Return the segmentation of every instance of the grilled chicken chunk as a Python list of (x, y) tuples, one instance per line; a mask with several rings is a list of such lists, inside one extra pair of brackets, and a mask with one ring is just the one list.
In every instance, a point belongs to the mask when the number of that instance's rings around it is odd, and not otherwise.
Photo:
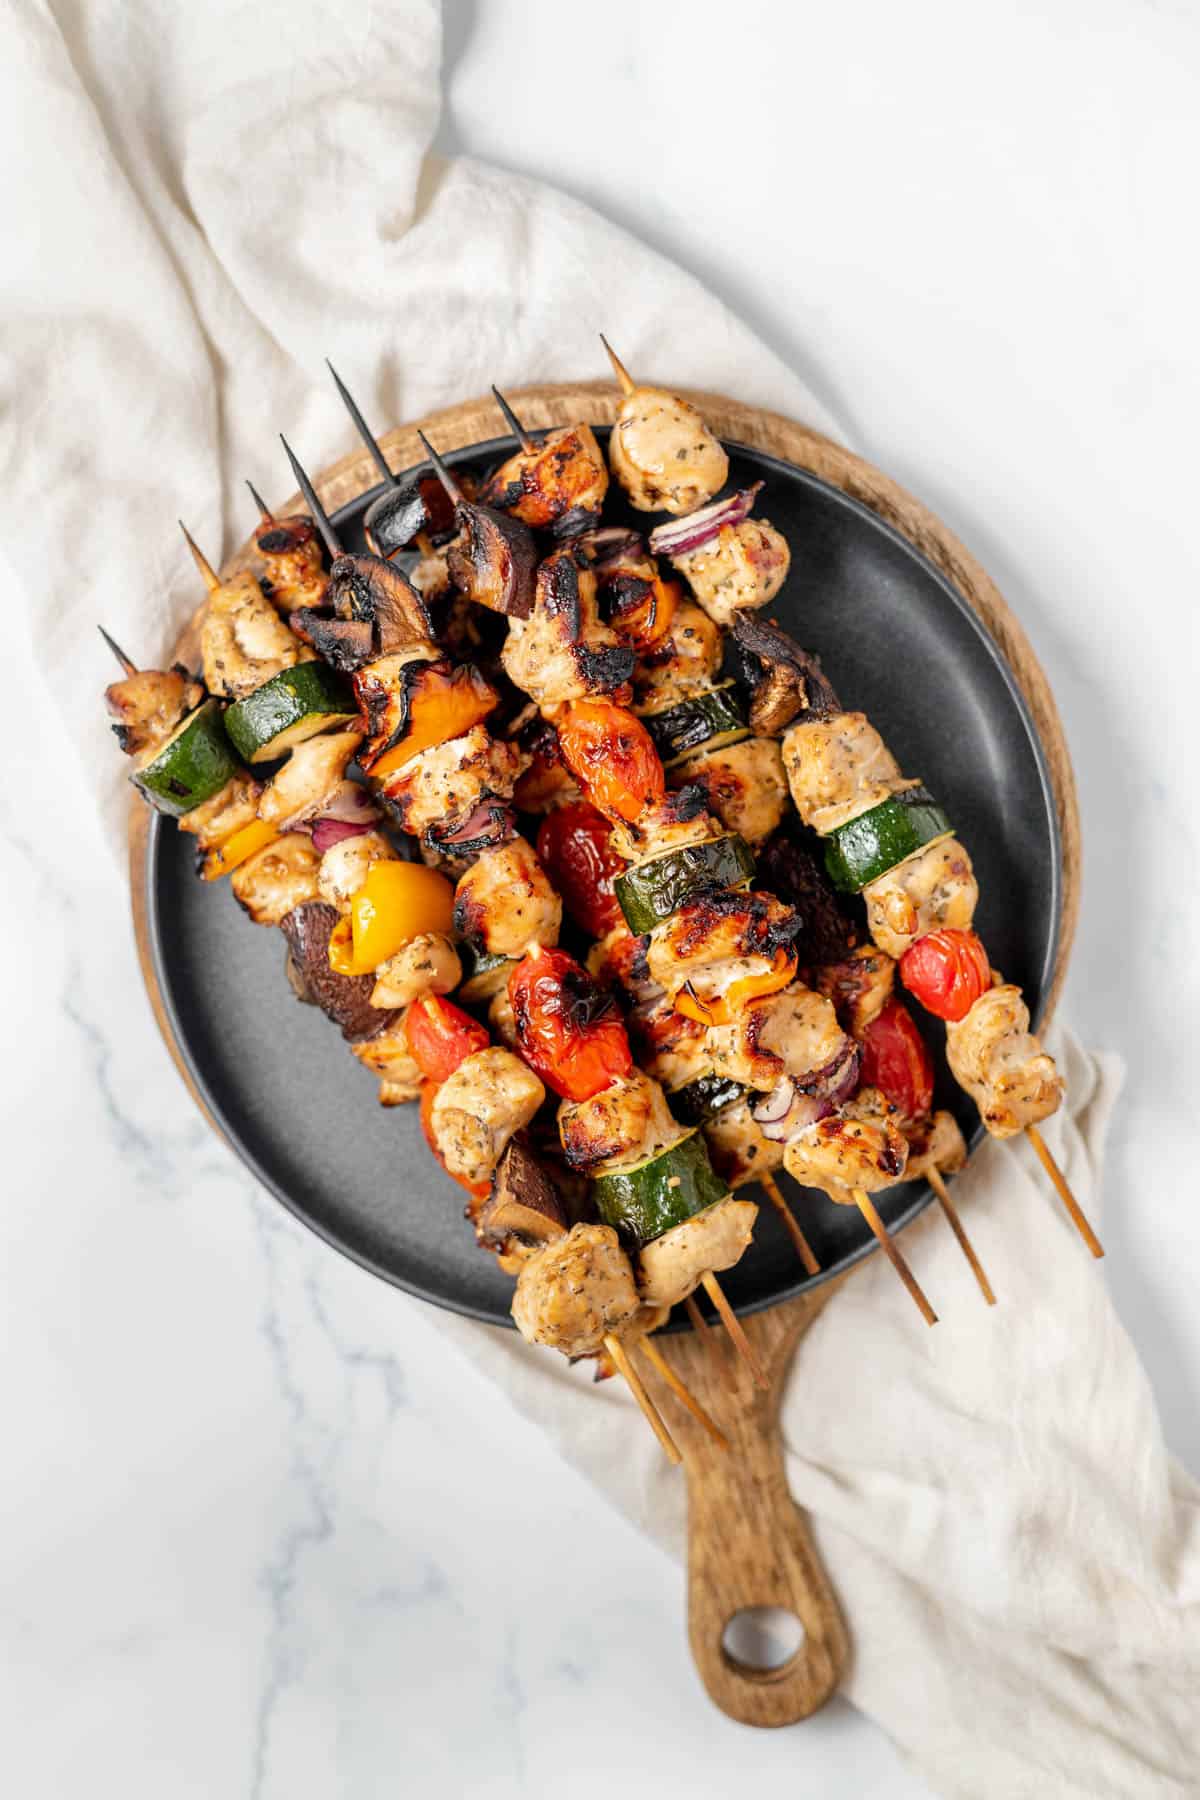
[(1063, 1097), (1063, 1084), (1054, 1062), (1029, 1030), (1030, 1016), (1018, 987), (1001, 982), (977, 999), (961, 1022), (947, 1024), (947, 1057), (953, 1075), (975, 1101), (989, 1134), (1001, 1138), (1012, 1136), (1057, 1111)]
[(424, 993), (450, 994), (462, 979), (461, 963), (451, 939), (442, 933), (423, 933), (412, 939), (376, 969), (371, 1004), (379, 1008), (403, 1008)]
[(630, 1262), (613, 1230), (605, 1225), (580, 1223), (536, 1253), (521, 1268), (511, 1313), (526, 1341), (546, 1345), (573, 1359), (596, 1354), (609, 1334), (622, 1332), (640, 1313), (641, 1303)]
[(347, 767), (362, 739), (362, 732), (351, 730), (315, 736), (297, 745), (282, 766), (267, 784), (259, 803), (258, 818), (285, 830), (292, 829), (314, 817), (329, 803), (345, 780)]
[(970, 929), (979, 895), (969, 854), (958, 838), (951, 837), (932, 843), (863, 889), (869, 928), (877, 945), (897, 961), (918, 937), (940, 928)]
[(703, 793), (697, 785), (688, 786), (668, 792), (663, 801), (645, 808), (637, 824), (618, 819), (612, 821), (610, 844), (615, 854), (631, 863), (642, 864), (676, 850), (715, 839), (724, 834), (707, 812)]
[(703, 1129), (713, 1168), (733, 1189), (757, 1178), (783, 1165), (784, 1147), (766, 1136), (754, 1118), (749, 1101), (743, 1100), (723, 1108)]
[(855, 948), (843, 961), (818, 966), (811, 977), (816, 990), (831, 1001), (840, 1023), (854, 1038), (859, 1039), (885, 1006), (893, 991), (896, 964), (890, 955), (871, 944)]
[(898, 1182), (904, 1176), (909, 1148), (892, 1111), (874, 1090), (862, 1090), (855, 1100), (834, 1113), (806, 1127), (787, 1143), (784, 1153), (784, 1168), (802, 1184), (818, 1188), (839, 1204), (855, 1205), (853, 1189), (858, 1188), (870, 1193)]
[(789, 804), (788, 787), (778, 743), (769, 738), (753, 737), (709, 751), (699, 750), (668, 771), (667, 781), (674, 788), (692, 784), (701, 790), (708, 811), (753, 846), (763, 841), (777, 829)]
[(823, 836), (897, 792), (920, 784), (902, 777), (896, 761), (864, 713), (854, 712), (800, 720), (785, 733), (782, 742), (783, 759), (795, 807), (804, 823)]
[(659, 388), (639, 387), (623, 398), (609, 441), (609, 466), (635, 509), (648, 512), (689, 513), (716, 496), (728, 476), (728, 456), (695, 407), (683, 399)]
[(458, 882), (454, 907), (454, 927), (463, 937), (489, 953), (519, 958), (534, 944), (550, 946), (557, 944), (562, 918), (562, 902), (552, 886), (532, 846), (524, 838), (516, 837), (496, 848), (485, 851)]
[(621, 988), (638, 1007), (649, 1007), (662, 1000), (664, 991), (649, 976), (646, 958), (649, 940), (647, 936), (634, 936), (622, 922), (589, 948), (586, 965), (589, 972), (604, 985)]
[(636, 699), (635, 710), (644, 713), (665, 709), (709, 689), (722, 663), (723, 647), (719, 628), (698, 606), (689, 601), (682, 601), (676, 608), (669, 631), (654, 647), (640, 658), (634, 676)]
[(723, 996), (735, 982), (767, 974), (774, 967), (777, 954), (788, 950), (798, 924), (794, 913), (775, 898), (765, 894), (713, 890), (688, 901), (652, 932), (647, 959), (650, 976), (673, 998), (686, 983), (699, 1002), (710, 1002)]
[(260, 782), (247, 773), (234, 777), (211, 799), (192, 809), (177, 821), (179, 829), (196, 836), (198, 850), (207, 851), (224, 842), (236, 832), (254, 821), (263, 790)]
[(448, 1171), (471, 1183), (488, 1182), (509, 1139), (530, 1122), (545, 1098), (545, 1089), (530, 1069), (507, 1049), (493, 1047), (471, 1054), (438, 1089), (431, 1108), (431, 1127), (438, 1149)]
[(313, 522), (307, 515), (297, 514), (262, 522), (255, 534), (255, 543), (268, 568), (262, 585), (272, 603), (285, 616), (294, 609), (321, 606), (328, 586), (328, 577), (324, 569), (321, 542)]
[(382, 780), (381, 791), (392, 804), (404, 829), (416, 835), (428, 827), (468, 816), (488, 796), (510, 797), (522, 764), (521, 752), (512, 744), (493, 739), (481, 723), (460, 736), (420, 752)]
[(394, 1020), (374, 1036), (351, 1044), (351, 1049), (360, 1062), (379, 1078), (378, 1100), (381, 1105), (390, 1106), (407, 1103), (419, 1098), (423, 1077), (410, 1052), (404, 1028), (403, 1014), (397, 1014)]
[(533, 451), (519, 450), (493, 473), (480, 496), (483, 502), (517, 518), (534, 529), (573, 536), (587, 529), (598, 518), (608, 487), (608, 470), (601, 450), (589, 425), (579, 424), (548, 430)]
[(794, 985), (779, 993), (754, 1000), (737, 1009), (736, 1017), (727, 1024), (710, 1026), (705, 1033), (704, 1046), (715, 1072), (766, 1093), (773, 1089), (786, 1073), (799, 1085), (840, 1062), (851, 1048), (829, 1001), (801, 985)]
[(341, 840), (322, 853), (318, 875), (320, 898), (343, 914), (349, 912), (351, 899), (364, 885), (369, 871), (378, 862), (397, 859), (395, 851), (380, 831), (366, 831), (354, 837)]
[(590, 1099), (580, 1102), (563, 1101), (558, 1110), (559, 1133), (565, 1155), (573, 1167), (599, 1172), (606, 1164), (619, 1165), (649, 1157), (678, 1139), (680, 1129), (669, 1110), (659, 1083), (635, 1069), (629, 1076), (615, 1082)]
[(701, 607), (719, 626), (728, 627), (740, 612), (757, 609), (769, 603), (779, 592), (790, 568), (790, 550), (786, 539), (767, 521), (750, 517), (733, 526), (725, 525), (715, 537), (693, 550), (670, 558), (675, 568), (684, 575)]
[(230, 880), (234, 897), (257, 925), (278, 925), (296, 907), (319, 898), (318, 877), (320, 858), (307, 834), (291, 833), (281, 837), (253, 856), (233, 871)]
[(931, 1169), (951, 1174), (962, 1168), (967, 1160), (966, 1144), (953, 1114), (940, 1109), (908, 1132), (909, 1153), (905, 1176), (906, 1180), (926, 1179)]
[(205, 694), (201, 684), (192, 679), (181, 664), (170, 669), (138, 671), (110, 685), (104, 692), (107, 710), (116, 723), (113, 728), (122, 752), (136, 758), (139, 767), (152, 760), (189, 712), (199, 705)]
[(729, 1196), (670, 1230), (642, 1248), (638, 1258), (638, 1278), (643, 1300), (649, 1305), (672, 1306), (689, 1297), (707, 1271), (717, 1273), (736, 1264), (750, 1244), (758, 1209), (754, 1203)]
[(301, 644), (265, 596), (256, 578), (245, 570), (212, 591), (205, 608), (200, 634), (204, 681), (209, 693), (232, 700), (244, 697), (283, 670), (314, 657), (313, 651)]
[(554, 707), (592, 695), (612, 693), (625, 687), (633, 671), (634, 652), (620, 643), (615, 633), (599, 617), (595, 575), (589, 564), (569, 545), (543, 561), (538, 570), (534, 605), (529, 617), (511, 620), (501, 659), (509, 678), (540, 707)]

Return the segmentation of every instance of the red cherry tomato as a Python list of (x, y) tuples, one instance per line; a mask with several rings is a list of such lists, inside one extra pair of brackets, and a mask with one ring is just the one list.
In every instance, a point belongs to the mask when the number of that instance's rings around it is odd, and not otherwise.
[[(420, 1123), (427, 1143), (436, 1160), (446, 1174), (476, 1200), (484, 1200), (490, 1196), (490, 1185), (486, 1183), (472, 1183), (454, 1174), (446, 1168), (434, 1131), (432, 1121), (432, 1104), (441, 1083), (427, 1079), (422, 1085), (420, 1095)], [(476, 1209), (472, 1208), (468, 1211), (473, 1215)]]
[(644, 811), (664, 800), (666, 787), (662, 763), (649, 733), (633, 713), (607, 699), (572, 702), (556, 722), (560, 751), (589, 800), (606, 816), (636, 823)]
[(626, 865), (610, 848), (610, 827), (604, 816), (588, 803), (579, 800), (553, 809), (544, 819), (537, 837), (537, 852), (572, 919), (591, 937), (600, 938), (621, 921), (622, 915), (613, 890), (613, 879)]
[(527, 955), (509, 975), (508, 987), (521, 1055), (543, 1082), (561, 1097), (577, 1102), (591, 1098), (631, 1071), (633, 1062), (625, 1027), (610, 998), (584, 969), (563, 951), (537, 947)]
[(904, 985), (924, 1007), (936, 1017), (953, 1022), (962, 1020), (975, 1002), (991, 985), (990, 964), (982, 942), (974, 932), (948, 928), (934, 931), (917, 940), (900, 959), (899, 970)]
[(861, 1041), (861, 1083), (878, 1089), (906, 1120), (913, 1121), (927, 1116), (932, 1105), (934, 1076), (932, 1058), (908, 1011), (900, 1001), (892, 996), (868, 1027)]
[(458, 1007), (438, 995), (424, 994), (410, 1005), (405, 1022), (405, 1033), (411, 1054), (426, 1079), (438, 1085), (447, 1080), (467, 1057), (488, 1047), (490, 1040), (487, 1030)]

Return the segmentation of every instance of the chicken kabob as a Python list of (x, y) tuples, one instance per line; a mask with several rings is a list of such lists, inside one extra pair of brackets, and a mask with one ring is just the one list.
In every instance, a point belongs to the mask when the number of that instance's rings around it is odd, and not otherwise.
[[(843, 892), (861, 894), (872, 942), (897, 962), (902, 983), (926, 1010), (946, 1023), (947, 1060), (957, 1082), (975, 1101), (988, 1134), (1001, 1140), (1025, 1131), (1073, 1221), (1094, 1257), (1104, 1251), (1036, 1126), (1061, 1105), (1064, 1085), (1054, 1062), (1030, 1030), (1030, 1014), (1019, 989), (994, 971), (972, 923), (979, 892), (970, 857), (945, 812), (919, 782), (904, 776), (880, 736), (862, 712), (846, 712), (824, 676), (784, 732), (782, 751), (793, 801), (803, 823), (826, 840), (825, 863), (832, 882)], [(739, 619), (734, 632), (765, 667), (767, 682), (781, 663), (813, 662), (775, 626)]]
[[(871, 839), (875, 827), (909, 827), (907, 847), (890, 860), (883, 846), (858, 869), (842, 868), (841, 877), (853, 887), (856, 873), (864, 873), (869, 926), (876, 942), (901, 957), (908, 948), (917, 953), (901, 975), (912, 992), (947, 1022), (947, 1055), (956, 1078), (977, 1103), (990, 1134), (1003, 1137), (1024, 1129), (1093, 1255), (1103, 1254), (1097, 1239), (1035, 1126), (1061, 1103), (1062, 1085), (1052, 1061), (1028, 1031), (1029, 1017), (1018, 989), (994, 977), (981, 944), (971, 931), (947, 938), (903, 924), (915, 916), (919, 899), (940, 887), (936, 835), (914, 837), (922, 803), (917, 783), (904, 784), (882, 741), (872, 731), (873, 743), (864, 744), (863, 788), (866, 802), (823, 800), (821, 768), (817, 768), (811, 809), (820, 833), (831, 836), (830, 856)], [(780, 537), (771, 528), (715, 519), (719, 506), (651, 533), (651, 548), (669, 556), (711, 618), (732, 625), (737, 636), (760, 628), (747, 614), (770, 600)], [(655, 389), (639, 387), (605, 342), (623, 397), (610, 444), (611, 466), (636, 509), (687, 513), (714, 492), (712, 458), (704, 460), (710, 479), (696, 487), (674, 485), (666, 449), (679, 438), (674, 413), (688, 404)], [(801, 742), (799, 726), (789, 737), (794, 753), (787, 770), (793, 798), (808, 823), (795, 789), (805, 781), (802, 761), (811, 751), (819, 766), (839, 736), (834, 726), (816, 743)], [(965, 850), (954, 839), (952, 880), (964, 902), (974, 884)], [(868, 765), (877, 751), (894, 771), (873, 783)], [(853, 759), (853, 742), (839, 744), (835, 754)], [(776, 662), (767, 675), (790, 685)], [(903, 922), (887, 935), (887, 913)], [(705, 525), (707, 539), (696, 542), (696, 523)], [(843, 716), (871, 730), (861, 714)], [(915, 877), (916, 895), (906, 890)]]
[[(343, 773), (346, 754), (311, 713), (308, 728), (294, 725), (287, 761), (265, 784), (238, 761), (227, 730), (230, 712), (181, 669), (141, 672), (104, 633), (126, 676), (106, 695), (123, 748), (138, 760), (133, 779), (147, 799), (196, 835), (205, 854), (203, 874), (231, 873), (235, 894), (255, 923), (280, 925), (288, 944), (292, 987), (340, 1026), (356, 1056), (381, 1072), (381, 1099), (388, 1104), (414, 1095), (424, 1073), (407, 1030), (410, 994), (399, 1007), (380, 994), (389, 977), (336, 968), (333, 945), (348, 898), (343, 854), (352, 838), (361, 869), (387, 861), (411, 898), (413, 882), (423, 896), (437, 895), (442, 922), (449, 928), (453, 894), (449, 883), (434, 871), (398, 860), (377, 829), (380, 816), (359, 787), (342, 814), (273, 822), (283, 794), (294, 805), (301, 747), (318, 741)], [(545, 1098), (540, 1082), (507, 1051), (496, 1051), (526, 1086), (516, 1110), (489, 1121), (492, 1186), (469, 1182), (476, 1197), (489, 1197), (477, 1219), (477, 1236), (511, 1271), (545, 1239), (568, 1230), (561, 1206), (552, 1207), (544, 1195), (555, 1191), (548, 1177), (533, 1183), (535, 1204), (521, 1205), (520, 1194), (531, 1187), (532, 1154), (523, 1145), (500, 1167), (512, 1140)], [(261, 589), (248, 572), (223, 585), (194, 545), (190, 546), (210, 590), (201, 636), (206, 671), (227, 690), (259, 693), (272, 664), (330, 674), (291, 633), (275, 631)], [(268, 521), (268, 553), (273, 556), (277, 595), (303, 588), (313, 600), (322, 597), (318, 560), (313, 556), (309, 520)], [(641, 1337), (662, 1315), (627, 1310), (614, 1320), (602, 1305), (607, 1347), (674, 1461), (679, 1454), (626, 1354), (621, 1339)], [(646, 1352), (687, 1406), (722, 1443), (722, 1436), (653, 1347)], [(612, 1278), (612, 1266), (600, 1266), (577, 1290), (603, 1297)], [(376, 913), (395, 931), (384, 891), (376, 889)], [(571, 1354), (596, 1354), (577, 1330)], [(437, 1151), (445, 1148), (436, 1126), (431, 1136)], [(486, 1172), (479, 1159), (468, 1170), (473, 1177)], [(289, 748), (277, 735), (276, 755)]]
[[(819, 1117), (793, 1115), (795, 1136), (784, 1156), (798, 1155), (804, 1130), (813, 1128), (838, 1173), (819, 1184), (837, 1201), (858, 1205), (929, 1324), (937, 1318), (872, 1203), (868, 1189), (891, 1185), (901, 1177), (908, 1148), (898, 1130), (853, 1117), (828, 1119), (845, 1097), (839, 1085), (850, 1080), (854, 1053), (826, 1000), (803, 989), (782, 995), (796, 977), (795, 915), (770, 894), (746, 892), (754, 864), (748, 846), (716, 828), (696, 787), (668, 793), (660, 759), (645, 726), (617, 699), (627, 697), (631, 654), (598, 617), (595, 576), (586, 558), (569, 542), (539, 564), (534, 597), (511, 621), (501, 660), (511, 680), (534, 700), (557, 732), (559, 749), (586, 796), (611, 821), (614, 846), (631, 867), (621, 878), (620, 906), (633, 933), (650, 936), (646, 965), (674, 1008), (707, 1028), (710, 1052), (740, 1069), (751, 1086), (774, 1087), (786, 1071), (786, 1057), (815, 1092), (808, 1095)], [(497, 587), (498, 571), (454, 568), (455, 579), (485, 605)], [(471, 508), (458, 501), (455, 479), (427, 440), (421, 441), (466, 526)], [(779, 1050), (758, 1041), (774, 1032)]]
[[(437, 828), (431, 845), (474, 857), (454, 891), (451, 920), (505, 966), (514, 966), (530, 950), (543, 951), (556, 944), (562, 908), (531, 847), (517, 835), (510, 808), (462, 781), (463, 756), (445, 759), (439, 734), (455, 722), (450, 712), (423, 719), (406, 678), (412, 660), (397, 668), (398, 651), (359, 665), (353, 678), (371, 733), (359, 759), (383, 799), (407, 827), (424, 826), (427, 847), (435, 825), (411, 807), (411, 796), (427, 788), (431, 811), (436, 784), (415, 766), (424, 762), (443, 775), (442, 795), (454, 807), (453, 829)], [(435, 1076), (414, 1040), (414, 1032), (437, 1011), (437, 999), (427, 986), (423, 1005), (414, 1013), (411, 995), (404, 1023), (407, 1048), (426, 1080), (455, 1081), (450, 1099), (440, 1086), (434, 1099), (422, 1088), (423, 1120), (431, 1146), (447, 1171), (477, 1195), (486, 1185), (513, 1133), (524, 1129), (545, 1098), (540, 1079), (506, 1047), (482, 1048)], [(334, 562), (327, 584), (333, 592), (341, 563), (355, 561), (360, 591), (374, 558), (348, 558), (305, 470), (285, 444), (295, 478)], [(350, 898), (349, 932), (341, 947), (349, 952), (348, 967), (357, 973), (373, 959), (367, 937), (373, 918), (369, 887)], [(664, 1380), (716, 1439), (725, 1440), (655, 1347), (644, 1342), (645, 1352)], [(306, 613), (292, 616), (318, 642), (330, 608), (320, 604)], [(259, 535), (274, 592), (284, 588), (272, 563), (269, 519)], [(667, 1314), (660, 1308), (639, 1314), (636, 1336), (642, 1340)], [(504, 1221), (502, 1208), (479, 1213), (480, 1228), (492, 1237)], [(418, 965), (444, 962), (445, 946), (433, 943), (418, 953)], [(486, 816), (475, 835), (464, 834), (461, 817), (475, 818), (482, 808)], [(447, 993), (458, 977), (443, 967), (436, 994)], [(349, 653), (344, 638), (335, 636), (330, 642), (343, 661)], [(396, 704), (404, 702), (405, 732), (397, 731)], [(619, 1352), (607, 1346), (623, 1376), (631, 1378)], [(510, 748), (509, 774), (522, 759)], [(460, 667), (449, 679), (478, 675)], [(442, 1001), (443, 1019), (459, 1011)]]
[[(722, 675), (725, 647), (717, 617), (738, 619), (742, 606), (759, 607), (775, 597), (791, 563), (786, 543), (767, 521), (737, 521), (713, 527), (739, 543), (742, 562), (726, 551), (720, 580), (713, 579), (714, 556), (700, 556), (709, 539), (692, 519), (684, 518), (695, 545), (680, 567), (689, 568), (704, 606), (678, 598), (677, 581), (663, 581), (655, 556), (639, 534), (616, 529), (590, 532), (578, 542), (594, 556), (601, 609), (617, 633), (636, 649), (634, 712), (643, 720), (662, 756), (669, 787), (700, 786), (710, 812), (755, 850), (776, 833), (791, 803), (778, 737), (773, 735), (791, 720), (816, 670), (783, 664), (768, 681), (757, 670), (750, 682), (755, 692), (748, 710), (735, 679)], [(789, 1227), (809, 1274), (817, 1272), (811, 1251), (770, 1170), (784, 1161), (782, 1145), (755, 1118), (740, 1086), (687, 1063), (701, 1048), (643, 1004), (638, 1009), (650, 1036), (660, 1033), (660, 1042), (645, 1045), (651, 1056), (664, 1060), (668, 1085), (681, 1087), (676, 1112), (702, 1105), (715, 1158), (734, 1181), (758, 1179)], [(893, 963), (874, 947), (852, 958), (853, 935), (829, 969), (805, 947), (800, 957), (808, 984), (834, 1002), (840, 1022), (862, 1045), (867, 1028), (889, 1002)], [(995, 1299), (935, 1164), (929, 1164), (938, 1200), (989, 1304)], [(786, 884), (768, 879), (767, 886), (789, 901), (820, 899), (809, 875), (794, 895)], [(893, 1011), (878, 1036), (897, 1052), (905, 1036), (902, 1019)], [(606, 951), (618, 974), (631, 959), (618, 934)], [(903, 1070), (904, 1058), (880, 1056), (880, 1066)], [(822, 937), (827, 937), (831, 914), (825, 906)]]

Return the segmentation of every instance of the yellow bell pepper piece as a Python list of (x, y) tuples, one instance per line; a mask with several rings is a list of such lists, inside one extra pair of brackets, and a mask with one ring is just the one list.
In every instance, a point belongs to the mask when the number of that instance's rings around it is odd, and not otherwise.
[(255, 819), (236, 831), (219, 846), (208, 852), (204, 860), (202, 871), (203, 879), (210, 882), (229, 873), (280, 836), (278, 828), (263, 820)]
[(329, 962), (334, 971), (346, 975), (370, 974), (414, 938), (423, 934), (450, 932), (453, 920), (454, 888), (445, 876), (423, 864), (391, 860), (376, 863), (369, 871), (363, 887), (351, 898), (349, 919), (340, 920), (330, 937)]
[(771, 968), (759, 974), (733, 982), (725, 994), (705, 1001), (687, 982), (676, 994), (673, 1003), (674, 1011), (705, 1026), (730, 1023), (749, 1001), (780, 991), (790, 983), (797, 968), (797, 953), (784, 949), (776, 952)]

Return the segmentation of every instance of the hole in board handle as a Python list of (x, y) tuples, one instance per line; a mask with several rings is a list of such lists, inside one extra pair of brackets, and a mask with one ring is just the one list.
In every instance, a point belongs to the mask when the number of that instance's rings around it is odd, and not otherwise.
[(722, 1634), (721, 1647), (726, 1661), (737, 1671), (752, 1677), (771, 1677), (784, 1674), (797, 1657), (805, 1641), (805, 1631), (800, 1619), (788, 1609), (772, 1606), (752, 1606), (740, 1610), (729, 1619)]

